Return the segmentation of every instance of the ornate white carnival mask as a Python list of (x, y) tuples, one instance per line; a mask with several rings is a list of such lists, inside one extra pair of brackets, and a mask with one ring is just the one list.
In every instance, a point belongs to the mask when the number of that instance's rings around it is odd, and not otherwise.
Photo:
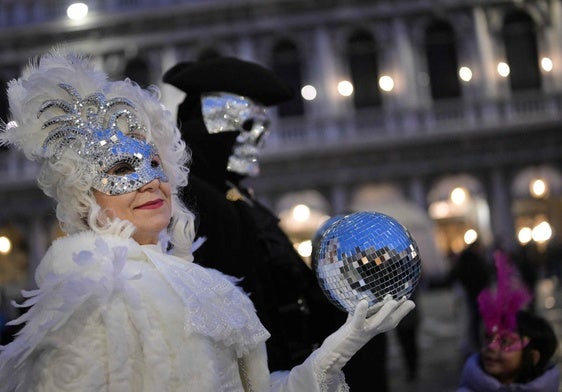
[[(108, 99), (100, 92), (94, 93), (84, 98), (81, 97), (76, 89), (69, 84), (58, 84), (71, 98), (70, 102), (60, 99), (46, 100), (39, 109), (37, 118), (54, 109), (62, 110), (65, 114), (53, 116), (42, 124), (42, 129), (51, 129), (43, 145), (43, 157), (47, 159), (58, 159), (65, 149), (71, 148), (84, 158), (89, 166), (93, 179), (92, 188), (108, 195), (117, 195), (131, 192), (156, 179), (167, 182), (168, 180), (156, 156), (158, 155), (156, 147), (145, 140), (147, 129), (139, 122), (135, 106), (128, 99), (120, 97)], [(111, 170), (118, 166), (120, 170)]]

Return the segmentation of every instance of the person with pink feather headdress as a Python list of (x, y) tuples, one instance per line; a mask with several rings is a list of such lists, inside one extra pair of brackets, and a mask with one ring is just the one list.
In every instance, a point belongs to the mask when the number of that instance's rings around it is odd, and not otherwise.
[(457, 392), (482, 392), (503, 391), (532, 392), (558, 392), (560, 380), (559, 368), (551, 362), (557, 349), (557, 339), (552, 327), (548, 321), (527, 309), (532, 297), (525, 285), (522, 283), (505, 253), (498, 251), (494, 253), (497, 282), (496, 287), (482, 290), (478, 297), (479, 311), (484, 322), (485, 334), (480, 352), (469, 357), (465, 363)]

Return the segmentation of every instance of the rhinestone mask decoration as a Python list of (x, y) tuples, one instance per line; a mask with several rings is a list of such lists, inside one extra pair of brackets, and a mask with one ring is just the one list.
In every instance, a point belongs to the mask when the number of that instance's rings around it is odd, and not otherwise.
[(259, 174), (259, 151), (264, 142), (264, 137), (268, 130), (269, 122), (265, 107), (256, 103), (248, 97), (227, 93), (220, 92), (203, 94), (201, 98), (202, 114), (207, 131), (211, 134), (236, 131), (240, 132), (233, 147), (227, 166), (227, 170), (243, 175), (255, 176)]
[[(50, 159), (59, 159), (65, 149), (71, 148), (87, 161), (92, 171), (93, 179), (92, 188), (108, 195), (118, 195), (134, 191), (157, 178), (166, 183), (168, 180), (160, 164), (155, 158), (158, 154), (155, 146), (145, 141), (146, 129), (138, 120), (133, 103), (125, 98), (119, 97), (108, 100), (103, 94), (98, 92), (82, 98), (74, 87), (67, 84), (58, 84), (73, 99), (69, 102), (59, 99), (48, 100), (43, 103), (38, 111), (37, 118), (54, 109), (62, 110), (65, 114), (52, 117), (42, 124), (42, 129), (51, 129), (43, 145), (43, 157)], [(110, 170), (123, 164), (123, 174), (109, 174)], [(119, 127), (126, 128), (126, 135)]]
[(393, 218), (381, 213), (359, 212), (344, 217), (333, 223), (322, 235), (317, 249), (313, 257), (313, 265), (320, 287), (329, 300), (338, 308), (352, 314), (358, 302), (364, 298), (369, 302), (368, 315), (374, 314), (382, 305), (383, 300), (389, 293), (395, 299), (410, 296), (418, 284), (421, 274), (421, 262), (417, 245), (407, 229)]

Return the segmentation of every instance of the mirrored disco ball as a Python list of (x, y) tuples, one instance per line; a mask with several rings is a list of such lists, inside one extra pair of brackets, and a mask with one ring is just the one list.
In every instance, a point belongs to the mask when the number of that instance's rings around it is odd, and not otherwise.
[(313, 258), (313, 265), (320, 285), (324, 293), (335, 306), (346, 312), (353, 313), (357, 303), (362, 299), (367, 299), (369, 303), (368, 316), (374, 314), (382, 305), (382, 301), (388, 293), (396, 300), (404, 296), (409, 297), (418, 284), (421, 273), (421, 262), (417, 244), (406, 228), (393, 218), (384, 214), (375, 212), (358, 212), (346, 216), (336, 221), (323, 233)]
[(312, 266), (313, 270), (316, 270), (316, 265), (317, 259), (313, 256), (317, 253), (318, 247), (319, 249), (321, 239), (326, 230), (332, 226), (335, 222), (341, 219), (346, 215), (335, 215), (329, 218), (324, 222), (320, 226), (316, 231), (311, 240), (311, 247), (312, 249), (311, 254), (311, 258)]

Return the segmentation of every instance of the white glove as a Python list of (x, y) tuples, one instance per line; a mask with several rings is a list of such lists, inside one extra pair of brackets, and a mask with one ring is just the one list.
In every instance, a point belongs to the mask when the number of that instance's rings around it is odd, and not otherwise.
[(328, 378), (337, 374), (356, 352), (375, 336), (380, 333), (386, 332), (396, 327), (403, 317), (415, 307), (414, 302), (405, 298), (398, 300), (393, 300), (391, 295), (387, 295), (383, 301), (382, 306), (377, 312), (367, 319), (368, 300), (360, 300), (353, 314), (349, 314), (346, 323), (326, 339), (322, 344), (309, 358), (312, 362), (314, 373), (320, 376), (324, 375)]
[(397, 301), (392, 299), (392, 295), (387, 295), (378, 311), (370, 317), (366, 318), (368, 307), (367, 299), (359, 302), (353, 314), (348, 315), (346, 323), (324, 341), (321, 346), (308, 357), (303, 364), (293, 368), (290, 372), (273, 372), (270, 379), (271, 392), (300, 392), (304, 391), (325, 392), (337, 392), (350, 391), (345, 381), (342, 369), (352, 356), (377, 334), (388, 331), (396, 327), (402, 318), (415, 307), (414, 301), (403, 298)]

